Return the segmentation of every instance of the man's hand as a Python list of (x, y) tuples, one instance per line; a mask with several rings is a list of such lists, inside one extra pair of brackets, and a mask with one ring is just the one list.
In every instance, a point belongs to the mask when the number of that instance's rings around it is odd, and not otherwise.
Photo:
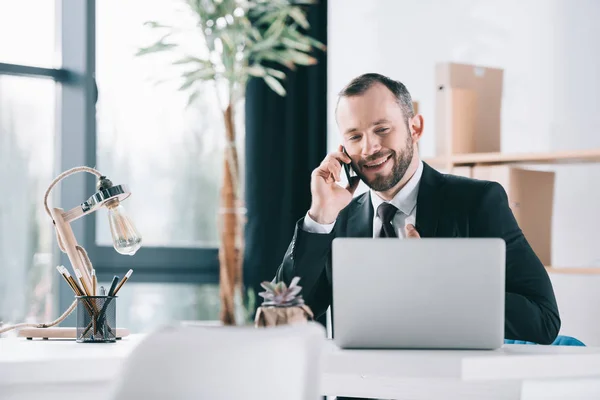
[(323, 224), (329, 224), (335, 221), (340, 211), (350, 203), (359, 182), (358, 178), (352, 186), (348, 185), (344, 188), (335, 183), (340, 181), (341, 165), (342, 162), (348, 164), (351, 160), (343, 151), (342, 146), (339, 146), (338, 151), (328, 154), (319, 166), (311, 173), (311, 185), (312, 203), (309, 212), (309, 216), (318, 223)]
[(409, 224), (405, 226), (406, 238), (420, 238), (420, 236), (414, 225), (410, 224)]

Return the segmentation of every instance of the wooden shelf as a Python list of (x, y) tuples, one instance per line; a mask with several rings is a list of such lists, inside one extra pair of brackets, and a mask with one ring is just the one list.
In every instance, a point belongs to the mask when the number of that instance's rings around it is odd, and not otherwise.
[(600, 267), (550, 267), (546, 266), (546, 270), (550, 273), (555, 274), (561, 274), (582, 275), (600, 275)]
[(588, 150), (578, 150), (551, 152), (531, 153), (515, 153), (511, 154), (505, 153), (481, 153), (459, 154), (453, 155), (449, 157), (436, 157), (423, 160), (433, 166), (444, 166), (448, 165), (457, 166), (492, 165), (511, 164), (566, 164), (589, 163), (600, 163), (600, 149), (592, 149)]

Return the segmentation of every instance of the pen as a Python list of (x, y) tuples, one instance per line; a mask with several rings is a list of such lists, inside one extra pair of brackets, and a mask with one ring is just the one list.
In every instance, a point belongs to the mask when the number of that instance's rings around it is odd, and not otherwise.
[[(105, 317), (106, 310), (109, 304), (112, 299), (108, 298), (104, 303), (104, 304), (97, 318), (98, 322), (97, 325), (103, 326), (106, 318)], [(114, 276), (110, 288), (108, 292), (108, 296), (111, 297), (114, 295), (114, 291), (119, 280), (119, 276)]]
[(132, 275), (133, 271), (132, 269), (129, 269), (125, 276), (119, 283), (115, 290), (113, 295), (116, 295), (124, 284), (129, 278)]
[(95, 269), (92, 269), (92, 273), (91, 271), (92, 277), (92, 296), (96, 296), (97, 279), (95, 271)]
[(108, 296), (113, 296), (114, 294), (115, 289), (117, 284), (119, 280), (119, 278), (118, 276), (114, 276), (114, 277), (111, 284), (110, 288), (108, 292)]

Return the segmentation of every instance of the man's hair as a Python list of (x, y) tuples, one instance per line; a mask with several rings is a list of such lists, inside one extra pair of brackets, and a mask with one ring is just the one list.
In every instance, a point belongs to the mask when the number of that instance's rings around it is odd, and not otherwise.
[(339, 92), (339, 97), (350, 97), (364, 94), (369, 89), (375, 84), (380, 83), (387, 87), (395, 97), (404, 114), (405, 120), (408, 124), (408, 120), (414, 116), (414, 111), (411, 96), (409, 92), (404, 84), (377, 73), (366, 73), (355, 78)]

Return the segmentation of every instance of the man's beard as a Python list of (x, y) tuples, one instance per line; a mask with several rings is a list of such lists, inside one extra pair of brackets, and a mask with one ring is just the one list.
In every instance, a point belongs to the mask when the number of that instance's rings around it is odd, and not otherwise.
[(413, 143), (410, 134), (406, 143), (406, 148), (399, 154), (397, 156), (395, 151), (391, 151), (391, 159), (393, 162), (392, 170), (390, 174), (386, 176), (378, 174), (370, 181), (367, 178), (362, 172), (365, 163), (386, 156), (382, 153), (377, 153), (364, 162), (361, 162), (362, 166), (357, 170), (357, 174), (364, 183), (373, 190), (379, 192), (384, 192), (389, 190), (396, 186), (404, 176), (409, 167), (413, 157)]

